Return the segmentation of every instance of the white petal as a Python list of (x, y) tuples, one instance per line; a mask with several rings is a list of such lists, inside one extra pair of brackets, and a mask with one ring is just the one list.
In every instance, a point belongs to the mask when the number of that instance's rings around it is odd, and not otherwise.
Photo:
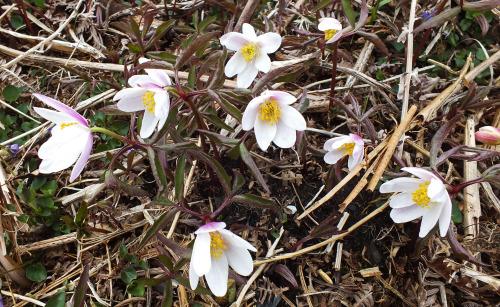
[(256, 252), (256, 248), (247, 241), (231, 232), (231, 231), (224, 229), (219, 231), (222, 235), (225, 241), (226, 241), (230, 244), (229, 245), (247, 249), (251, 251)]
[(414, 192), (423, 181), (421, 179), (405, 177), (400, 177), (402, 178), (397, 178), (389, 181), (382, 184), (379, 189), (380, 193), (384, 193), (405, 192)]
[(159, 119), (166, 119), (168, 116), (170, 105), (170, 101), (168, 92), (163, 90), (161, 90), (156, 92), (154, 96), (155, 106), (155, 116)]
[(143, 117), (140, 130), (140, 134), (141, 138), (146, 138), (150, 137), (153, 133), (158, 123), (159, 119), (155, 117), (155, 115), (154, 114), (147, 111), (145, 111)]
[(296, 102), (297, 98), (291, 94), (283, 91), (280, 91), (268, 90), (263, 93), (266, 95), (277, 100), (280, 104), (290, 105)]
[(339, 40), (342, 36), (343, 35), (343, 31), (338, 31), (330, 40), (326, 41), (326, 44), (330, 44), (335, 42)]
[(362, 146), (355, 145), (355, 146), (353, 150), (353, 155), (351, 156), (349, 156), (348, 163), (348, 168), (351, 172), (360, 162), (361, 164), (364, 155), (364, 151)]
[(340, 137), (335, 137), (330, 139), (325, 142), (324, 146), (324, 150), (330, 151), (334, 149), (338, 149), (341, 146), (352, 141), (350, 137), (348, 136), (338, 136)]
[(421, 168), (415, 167), (406, 167), (401, 169), (402, 170), (406, 172), (410, 173), (420, 178), (425, 180), (438, 179), (432, 172), (425, 170)]
[(269, 72), (269, 71), (271, 67), (271, 61), (268, 55), (264, 53), (260, 53), (255, 59), (255, 65), (258, 70), (263, 72), (265, 73)]
[(289, 127), (299, 131), (302, 131), (306, 129), (306, 122), (302, 114), (294, 108), (290, 106), (286, 105), (281, 105), (281, 119), (280, 119), (283, 123)]
[(389, 204), (391, 208), (401, 208), (410, 206), (414, 204), (411, 193), (397, 193), (399, 194), (395, 194), (390, 197)]
[(333, 18), (321, 18), (320, 21), (319, 25), (318, 23), (318, 28), (320, 31), (331, 30), (335, 30), (339, 31), (342, 29), (342, 25), (337, 19)]
[(146, 72), (149, 76), (154, 82), (154, 84), (159, 85), (157, 86), (164, 87), (169, 86), (172, 84), (169, 76), (167, 71), (162, 69), (145, 69)]
[(325, 163), (330, 164), (335, 164), (345, 155), (342, 151), (335, 149), (331, 151), (330, 151), (325, 154), (324, 159)]
[(240, 275), (245, 276), (250, 275), (253, 270), (253, 261), (249, 251), (247, 249), (234, 246), (232, 246), (224, 252), (226, 256), (229, 264), (234, 271)]
[(86, 165), (90, 156), (93, 144), (93, 137), (92, 133), (89, 133), (83, 149), (71, 172), (69, 182), (73, 182), (81, 173)]
[(258, 115), (259, 107), (267, 98), (268, 97), (262, 96), (258, 96), (250, 101), (245, 110), (243, 114), (242, 121), (242, 126), (243, 130), (248, 131), (252, 129), (253, 129), (256, 120)]
[(390, 215), (390, 216), (395, 223), (405, 223), (416, 219), (420, 217), (424, 214), (426, 209), (415, 205), (413, 206), (409, 206), (401, 208), (396, 208), (391, 210)]
[(452, 204), (451, 200), (450, 199), (448, 195), (447, 198), (443, 206), (439, 219), (439, 226), (440, 236), (442, 237), (446, 236), (446, 234), (450, 225), (451, 220)]
[(202, 276), (209, 272), (212, 266), (212, 262), (210, 252), (210, 241), (211, 241), (209, 233), (201, 233), (196, 235), (196, 238), (193, 247), (191, 258), (191, 262), (193, 265), (193, 270), (198, 276)]
[(51, 137), (41, 146), (38, 152), (39, 156), (42, 160), (42, 161), (39, 167), (39, 171), (44, 174), (49, 173), (58, 172), (67, 168), (74, 164), (78, 158), (86, 144), (85, 140), (81, 138), (73, 138), (68, 140), (60, 137)]
[(282, 40), (282, 37), (277, 33), (269, 32), (258, 36), (257, 40), (259, 44), (260, 48), (260, 50), (268, 54), (277, 51), (281, 44)]
[(443, 207), (441, 204), (436, 204), (430, 208), (426, 208), (426, 212), (425, 213), (422, 217), (421, 225), (420, 226), (419, 237), (423, 238), (424, 237), (432, 230), (438, 221), (440, 215)]
[(69, 115), (65, 113), (48, 109), (36, 107), (34, 107), (35, 112), (45, 119), (50, 121), (56, 124), (65, 123), (76, 122), (75, 118), (74, 118)]
[(254, 65), (248, 64), (244, 70), (237, 75), (237, 87), (240, 88), (248, 88), (256, 77), (258, 73), (258, 69)]
[(443, 197), (443, 193), (447, 193), (444, 184), (439, 180), (435, 179), (431, 179), (427, 191), (427, 195), (431, 200), (435, 200), (439, 199)]
[(120, 99), (117, 104), (117, 108), (122, 111), (125, 112), (135, 112), (145, 110), (145, 107), (143, 101), (143, 96), (148, 91), (144, 89), (140, 89), (140, 91), (135, 91), (132, 96), (132, 94), (129, 96), (125, 96)]
[(209, 272), (205, 276), (209, 288), (214, 295), (221, 297), (225, 295), (227, 291), (228, 273), (228, 262), (225, 255), (223, 253), (219, 259), (212, 258), (212, 266)]
[(245, 44), (249, 43), (249, 39), (244, 36), (243, 34), (236, 32), (231, 32), (224, 35), (220, 38), (221, 45), (225, 46), (228, 49), (234, 51), (239, 51)]
[(114, 95), (113, 100), (114, 101), (120, 100), (123, 98), (142, 98), (142, 97), (147, 90), (148, 89), (136, 87), (138, 88), (125, 88), (119, 91)]
[(88, 123), (87, 119), (86, 119), (72, 108), (65, 104), (59, 101), (44, 95), (38, 94), (33, 94), (33, 96), (40, 100), (44, 103), (60, 112), (65, 113), (83, 125), (88, 127)]
[(276, 134), (273, 140), (273, 144), (274, 142), (278, 147), (283, 148), (290, 148), (295, 144), (296, 140), (296, 131), (292, 128), (289, 127), (282, 122), (277, 123), (277, 129)]
[(208, 233), (210, 232), (223, 230), (226, 226), (227, 225), (223, 222), (210, 222), (198, 228), (195, 232), (195, 234)]
[(230, 78), (242, 72), (246, 68), (247, 64), (247, 63), (241, 53), (241, 52), (238, 51), (233, 55), (227, 63), (224, 70), (226, 77)]
[(128, 84), (133, 87), (142, 87), (143, 85), (147, 85), (154, 84), (154, 81), (147, 75), (133, 75), (135, 76), (131, 76), (128, 80)]
[(242, 26), (242, 31), (243, 35), (251, 41), (255, 41), (257, 40), (257, 36), (256, 34), (253, 26), (247, 23), (244, 23)]
[(254, 130), (257, 142), (262, 151), (266, 151), (269, 146), (271, 142), (274, 138), (276, 134), (277, 127), (278, 126), (273, 124), (269, 124), (259, 119), (257, 119), (255, 123)]
[(194, 290), (197, 288), (199, 281), (199, 277), (195, 272), (193, 266), (193, 262), (192, 258), (190, 263), (189, 270), (189, 280), (191, 289)]

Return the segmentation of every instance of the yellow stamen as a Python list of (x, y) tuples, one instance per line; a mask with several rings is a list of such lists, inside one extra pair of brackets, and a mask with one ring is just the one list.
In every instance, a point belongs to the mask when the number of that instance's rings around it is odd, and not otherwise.
[(210, 232), (210, 240), (211, 238), (210, 245), (210, 251), (211, 257), (217, 259), (221, 257), (223, 253), (227, 248), (222, 236), (219, 232), (215, 231), (216, 232)]
[(329, 30), (325, 30), (324, 33), (325, 40), (327, 40), (327, 41), (331, 39), (338, 31), (334, 29), (327, 29)]
[(61, 130), (67, 127), (69, 127), (77, 124), (77, 122), (63, 122), (65, 123), (61, 123), (60, 126)]
[(339, 147), (339, 151), (340, 149), (344, 154), (345, 155), (352, 156), (353, 154), (354, 146), (355, 148), (355, 143), (345, 143)]
[(144, 107), (145, 105), (145, 110), (151, 113), (154, 113), (155, 107), (155, 102), (154, 97), (155, 93), (151, 91), (148, 91), (143, 95), (142, 100)]
[(246, 62), (250, 62), (251, 61), (256, 57), (258, 49), (256, 44), (252, 43), (246, 43), (240, 50), (240, 51)]
[(419, 184), (419, 186), (412, 194), (412, 200), (419, 206), (425, 208), (429, 207), (430, 201), (430, 199), (427, 194), (428, 192), (428, 187), (430, 183), (430, 181), (426, 181), (423, 183)]
[(271, 98), (260, 105), (258, 110), (259, 114), (259, 118), (263, 121), (267, 122), (270, 124), (276, 124), (279, 120), (281, 116), (281, 110), (279, 104), (275, 99)]

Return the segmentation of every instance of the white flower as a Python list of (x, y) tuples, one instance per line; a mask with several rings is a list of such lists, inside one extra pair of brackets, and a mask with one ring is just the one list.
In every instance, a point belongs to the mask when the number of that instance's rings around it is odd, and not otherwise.
[(329, 164), (335, 164), (338, 160), (347, 155), (348, 157), (348, 168), (350, 171), (363, 161), (364, 153), (364, 143), (363, 139), (359, 136), (355, 134), (349, 134), (349, 135), (337, 137), (327, 140), (324, 145), (324, 148), (327, 152), (324, 157), (324, 161)]
[[(131, 87), (123, 89), (116, 93), (113, 100), (118, 101), (117, 106), (119, 110), (126, 112), (131, 112), (144, 111), (140, 133), (141, 138), (148, 138), (154, 131), (156, 127), (159, 131), (166, 122), (168, 116), (170, 105), (170, 99), (166, 87), (171, 85), (171, 81), (166, 71), (159, 69), (145, 69), (147, 75), (135, 75), (129, 78), (128, 82)], [(140, 62), (141, 64), (149, 60), (141, 57)]]
[(333, 43), (334, 42), (341, 38), (342, 33), (341, 32), (342, 28), (342, 24), (336, 19), (334, 18), (329, 17), (325, 18), (321, 18), (319, 21), (321, 22), (317, 25), (319, 30), (324, 32), (324, 37), (327, 44)]
[(401, 169), (418, 177), (414, 178), (406, 177), (393, 179), (381, 185), (380, 190), (381, 193), (398, 193), (391, 196), (389, 205), (392, 209), (390, 215), (395, 223), (404, 223), (422, 217), (422, 220), (420, 228), (419, 237), (425, 237), (439, 220), (439, 230), (442, 237), (446, 235), (451, 219), (452, 204), (448, 193), (445, 186), (439, 178), (432, 173), (423, 169), (414, 167), (407, 167)]
[(225, 75), (230, 78), (237, 74), (237, 86), (240, 88), (248, 88), (256, 77), (259, 71), (266, 73), (271, 69), (271, 60), (267, 54), (273, 53), (278, 49), (281, 44), (282, 39), (280, 35), (276, 33), (270, 32), (257, 36), (253, 27), (249, 23), (244, 23), (242, 27), (242, 33), (236, 32), (231, 32), (224, 35), (220, 38), (220, 43), (228, 49), (236, 52), (227, 63), (225, 67)]
[(42, 161), (39, 167), (40, 173), (46, 174), (61, 171), (75, 164), (72, 170), (69, 181), (72, 182), (79, 176), (86, 164), (90, 155), (93, 143), (92, 133), (89, 127), (87, 120), (73, 109), (59, 101), (40, 94), (34, 94), (32, 95), (57, 111), (43, 108), (34, 107), (35, 112), (44, 118), (56, 124), (51, 130), (51, 137), (38, 149), (38, 156)]
[(294, 96), (288, 93), (280, 91), (264, 91), (261, 95), (251, 100), (247, 106), (242, 117), (242, 128), (247, 131), (254, 129), (257, 142), (259, 146), (262, 150), (266, 151), (272, 141), (281, 148), (290, 148), (295, 144), (296, 138), (296, 130), (301, 131), (305, 130), (306, 126), (306, 122), (301, 113), (291, 106), (296, 100)]
[(220, 297), (225, 295), (227, 291), (228, 273), (228, 264), (237, 273), (244, 276), (250, 275), (253, 270), (253, 262), (249, 250), (255, 252), (256, 250), (252, 245), (240, 237), (225, 229), (226, 224), (222, 222), (212, 222), (202, 226), (195, 232), (196, 236), (191, 257), (189, 269), (189, 277), (191, 289), (195, 290), (198, 284), (200, 277), (205, 276), (209, 288), (213, 294)]

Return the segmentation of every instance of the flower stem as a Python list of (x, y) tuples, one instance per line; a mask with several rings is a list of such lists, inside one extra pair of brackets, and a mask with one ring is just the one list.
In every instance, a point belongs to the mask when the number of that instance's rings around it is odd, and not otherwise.
[(468, 181), (460, 183), (454, 186), (451, 186), (450, 195), (450, 196), (454, 196), (464, 189), (466, 187), (470, 185), (483, 182), (485, 179), (481, 177)]
[(333, 43), (332, 64), (332, 71), (330, 87), (330, 97), (329, 108), (328, 112), (331, 112), (332, 107), (334, 103), (334, 94), (336, 83), (337, 68), (338, 56), (338, 42), (340, 41), (337, 41)]
[(89, 130), (91, 130), (91, 132), (100, 133), (104, 134), (121, 141), (126, 144), (130, 144), (131, 142), (131, 141), (124, 137), (112, 131), (105, 128), (99, 127), (93, 127)]

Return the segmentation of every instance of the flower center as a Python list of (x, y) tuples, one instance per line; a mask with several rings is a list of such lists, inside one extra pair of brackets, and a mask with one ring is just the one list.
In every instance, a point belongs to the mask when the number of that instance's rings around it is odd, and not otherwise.
[(249, 62), (253, 60), (257, 54), (258, 49), (256, 44), (252, 43), (246, 43), (240, 50), (240, 51), (242, 54), (242, 55), (246, 62)]
[(211, 257), (217, 259), (221, 257), (223, 253), (227, 248), (222, 236), (219, 232), (215, 231), (216, 232), (210, 232), (210, 239), (211, 237), (210, 246), (210, 251)]
[(281, 110), (279, 104), (276, 99), (270, 98), (259, 106), (259, 118), (263, 121), (267, 122), (270, 124), (276, 124), (279, 120), (281, 116)]
[(333, 29), (327, 29), (329, 30), (325, 30), (324, 33), (325, 40), (330, 40), (337, 32), (337, 30)]
[(429, 207), (430, 199), (427, 194), (430, 181), (426, 181), (423, 183), (419, 184), (419, 186), (412, 194), (412, 200), (419, 206), (425, 208)]
[(60, 124), (60, 126), (61, 130), (62, 130), (67, 127), (74, 126), (72, 125), (77, 125), (77, 122), (64, 122)]
[(148, 91), (143, 95), (142, 100), (143, 104), (145, 108), (145, 110), (151, 113), (154, 113), (155, 107), (154, 95), (155, 93), (151, 91)]
[(353, 155), (353, 151), (355, 146), (355, 143), (345, 143), (339, 147), (339, 151), (340, 150), (346, 155), (352, 156)]

